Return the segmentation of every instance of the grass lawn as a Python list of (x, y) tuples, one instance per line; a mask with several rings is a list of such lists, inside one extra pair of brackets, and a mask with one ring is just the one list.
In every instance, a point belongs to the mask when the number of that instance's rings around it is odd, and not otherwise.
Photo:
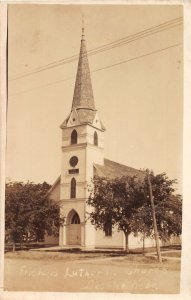
[(181, 252), (170, 252), (166, 253), (162, 252), (162, 257), (174, 257), (181, 258)]
[(16, 251), (14, 252), (8, 252), (5, 254), (5, 258), (31, 259), (40, 260), (42, 259), (47, 260), (58, 260), (71, 261), (84, 259), (97, 258), (111, 257), (113, 255), (110, 253), (92, 253), (78, 252), (73, 252), (67, 251), (69, 252), (63, 251), (65, 252), (58, 251), (60, 252), (36, 251)]

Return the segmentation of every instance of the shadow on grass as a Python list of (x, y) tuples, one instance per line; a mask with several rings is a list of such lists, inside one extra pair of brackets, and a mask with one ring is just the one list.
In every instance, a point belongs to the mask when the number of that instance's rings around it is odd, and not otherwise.
[[(123, 256), (121, 257), (127, 256), (127, 257), (131, 256), (131, 258), (143, 255), (155, 252), (156, 252), (156, 248), (154, 247), (145, 248), (144, 254), (143, 254), (142, 248), (133, 249), (128, 253), (127, 253), (123, 250), (118, 249), (112, 250), (114, 249), (107, 249), (83, 250), (79, 248), (63, 249), (53, 249), (49, 250), (48, 247), (53, 247), (53, 245), (45, 245), (42, 243), (26, 243), (26, 244), (19, 245), (21, 244), (16, 244), (16, 246), (15, 250), (17, 253), (22, 252), (27, 252), (32, 249), (34, 250), (38, 250), (38, 248), (46, 248), (41, 252), (45, 252), (51, 254), (62, 253), (67, 255), (68, 254), (78, 254), (78, 258), (81, 259), (85, 258), (89, 258), (98, 257), (99, 255), (105, 257), (118, 257)], [(171, 245), (169, 246), (162, 246), (161, 249), (163, 252), (171, 250), (181, 250), (181, 245)], [(8, 253), (12, 252), (12, 245), (10, 244), (6, 244), (5, 247), (5, 253), (10, 252)]]

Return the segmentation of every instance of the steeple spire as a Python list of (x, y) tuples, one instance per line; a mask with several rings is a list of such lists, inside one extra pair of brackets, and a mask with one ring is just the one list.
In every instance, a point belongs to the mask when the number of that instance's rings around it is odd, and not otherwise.
[(84, 15), (82, 13), (82, 40), (85, 39), (84, 30), (85, 30), (84, 23)]
[(105, 129), (100, 119), (99, 118), (98, 113), (95, 107), (92, 87), (89, 66), (87, 54), (84, 30), (84, 21), (82, 18), (82, 29), (81, 44), (79, 58), (76, 78), (74, 92), (71, 112), (65, 121), (61, 125), (62, 129), (67, 127), (79, 125), (84, 124), (89, 124), (93, 125), (97, 128), (104, 131)]
[(84, 31), (84, 21), (82, 18), (82, 34), (80, 51), (76, 79), (73, 98), (72, 109), (75, 108), (75, 109), (80, 108), (95, 110), (95, 107), (93, 93), (90, 74), (88, 59), (87, 55), (85, 38)]

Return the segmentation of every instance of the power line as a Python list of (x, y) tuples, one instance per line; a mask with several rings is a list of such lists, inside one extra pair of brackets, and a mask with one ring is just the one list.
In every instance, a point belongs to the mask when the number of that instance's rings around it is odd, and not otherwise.
[(148, 53), (138, 56), (137, 57), (122, 61), (118, 63), (113, 64), (102, 68), (97, 69), (92, 71), (91, 73), (107, 69), (118, 65), (123, 64), (128, 62), (133, 61), (139, 58), (139, 59), (147, 56), (161, 52), (171, 48), (176, 47), (182, 45), (182, 43), (178, 43), (173, 45), (157, 50), (153, 51), (149, 53)]
[[(128, 36), (106, 44), (95, 48), (87, 52), (89, 56), (93, 55), (106, 51), (110, 50), (116, 47), (122, 46), (140, 39), (162, 31), (166, 30), (182, 25), (182, 17), (174, 19), (173, 19), (155, 26), (151, 27), (147, 29), (134, 34)], [(66, 58), (60, 60), (56, 62), (50, 63), (46, 65), (37, 68), (26, 73), (26, 72), (22, 73), (10, 78), (9, 81), (17, 80), (18, 79), (47, 70), (48, 69), (54, 68), (74, 61), (78, 59), (78, 55), (73, 55), (73, 56)]]
[[(181, 23), (179, 24), (171, 24), (174, 25), (167, 28), (163, 28), (160, 30), (158, 30), (154, 29), (154, 33), (152, 28), (148, 30), (145, 30), (139, 33), (137, 33), (127, 37), (126, 40), (126, 41), (118, 43), (114, 42), (101, 46), (89, 51), (88, 54), (89, 56), (92, 55), (106, 51), (125, 44), (130, 43), (147, 36), (160, 32), (164, 30), (167, 30), (177, 26), (181, 25)], [(61, 65), (75, 61), (77, 58), (78, 60), (78, 55), (74, 55), (76, 56), (73, 56), (63, 59), (55, 64), (54, 65), (50, 64), (46, 67), (39, 67), (39, 68), (29, 72), (13, 78), (9, 80), (12, 81), (18, 79), (40, 72), (44, 71), (48, 69), (54, 68)], [(109, 44), (113, 44), (112, 45), (108, 47)], [(159, 25), (155, 26), (157, 27), (161, 26)], [(170, 23), (168, 26), (171, 25)], [(141, 33), (144, 32), (146, 33)]]
[[(91, 71), (90, 73), (94, 73), (100, 71), (117, 66), (118, 65), (119, 65), (133, 61), (137, 60), (135, 59), (140, 59), (157, 53), (162, 52), (171, 48), (173, 48), (182, 45), (182, 43), (177, 43), (164, 48), (159, 49), (136, 57), (132, 58), (110, 65), (97, 69)], [(56, 81), (51, 83), (39, 86), (38, 87), (23, 91), (13, 94), (9, 95), (9, 97), (24, 93), (29, 92), (34, 90), (43, 88), (47, 86), (49, 86), (63, 82), (67, 81), (76, 77), (74, 76), (66, 78), (65, 79)]]
[[(147, 34), (145, 34), (137, 38), (133, 38), (128, 41), (119, 43), (114, 45), (111, 47), (103, 48), (105, 49), (98, 51), (100, 52), (94, 52), (93, 55), (101, 52), (115, 48), (121, 46), (121, 45), (125, 45), (138, 40), (142, 38), (144, 38), (153, 34), (155, 34), (159, 32), (163, 32), (162, 31), (170, 29), (178, 26), (182, 24), (176, 24), (176, 25), (166, 28), (159, 30), (155, 30), (155, 31), (150, 33), (150, 32)], [(92, 55), (91, 53), (90, 55)]]
[[(163, 23), (161, 23), (155, 26), (151, 27), (147, 29), (131, 35), (117, 40), (100, 46), (92, 49), (88, 51), (88, 55), (93, 51), (98, 49), (101, 48), (105, 47), (105, 46), (114, 44), (123, 40), (123, 41), (127, 39), (131, 36), (136, 36), (138, 34), (146, 32), (152, 30), (150, 29), (166, 26), (171, 25), (171, 23), (178, 22), (182, 22), (183, 17), (179, 17), (179, 18), (172, 19)], [(57, 63), (65, 61), (67, 59), (69, 59), (74, 58), (79, 56), (77, 55), (73, 55), (73, 56), (53, 62), (39, 67), (34, 69), (40, 69), (42, 68), (50, 65), (57, 64)], [(25, 71), (24, 73), (26, 73)]]
[[(157, 31), (146, 34), (143, 35), (137, 38), (132, 38), (128, 41), (108, 47), (106, 47), (103, 49), (98, 50), (90, 53), (89, 56), (101, 53), (105, 51), (107, 51), (123, 45), (126, 45), (133, 42), (151, 35), (166, 30), (173, 28), (182, 24), (177, 24), (177, 25), (166, 28), (161, 30), (157, 30)], [(19, 76), (11, 80), (11, 81), (15, 80), (28, 76), (44, 71), (50, 69), (63, 65), (76, 61), (78, 58), (78, 56), (72, 59), (67, 59), (67, 60), (60, 63), (56, 65), (51, 66), (35, 71), (31, 72), (21, 76)]]
[[(102, 47), (106, 48), (104, 47), (108, 45), (114, 46), (117, 42), (117, 44), (129, 40), (129, 38), (133, 37), (134, 38), (140, 35), (152, 32), (154, 29), (154, 34), (156, 29), (157, 30), (159, 26), (159, 29), (165, 26), (166, 28), (163, 29), (169, 29), (172, 27), (169, 27), (171, 25), (178, 26), (182, 24), (182, 18), (183, 17), (175, 19), (174, 19), (164, 23), (162, 23), (158, 25), (151, 27), (147, 29), (131, 35), (117, 40), (113, 42), (107, 44), (96, 48), (94, 50), (98, 49), (98, 48)], [(172, 24), (176, 21), (173, 20), (177, 20), (176, 22), (177, 24)], [(91, 50), (87, 53), (90, 54), (88, 53), (92, 51), (93, 50)], [(181, 24), (178, 24), (179, 22)], [(181, 20), (179, 20), (180, 18)], [(167, 28), (168, 26), (169, 28)]]

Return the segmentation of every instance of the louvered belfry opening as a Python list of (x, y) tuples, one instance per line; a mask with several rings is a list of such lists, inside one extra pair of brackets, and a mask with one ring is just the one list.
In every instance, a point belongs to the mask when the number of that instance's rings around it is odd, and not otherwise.
[(71, 134), (71, 144), (77, 144), (77, 131), (74, 129)]

